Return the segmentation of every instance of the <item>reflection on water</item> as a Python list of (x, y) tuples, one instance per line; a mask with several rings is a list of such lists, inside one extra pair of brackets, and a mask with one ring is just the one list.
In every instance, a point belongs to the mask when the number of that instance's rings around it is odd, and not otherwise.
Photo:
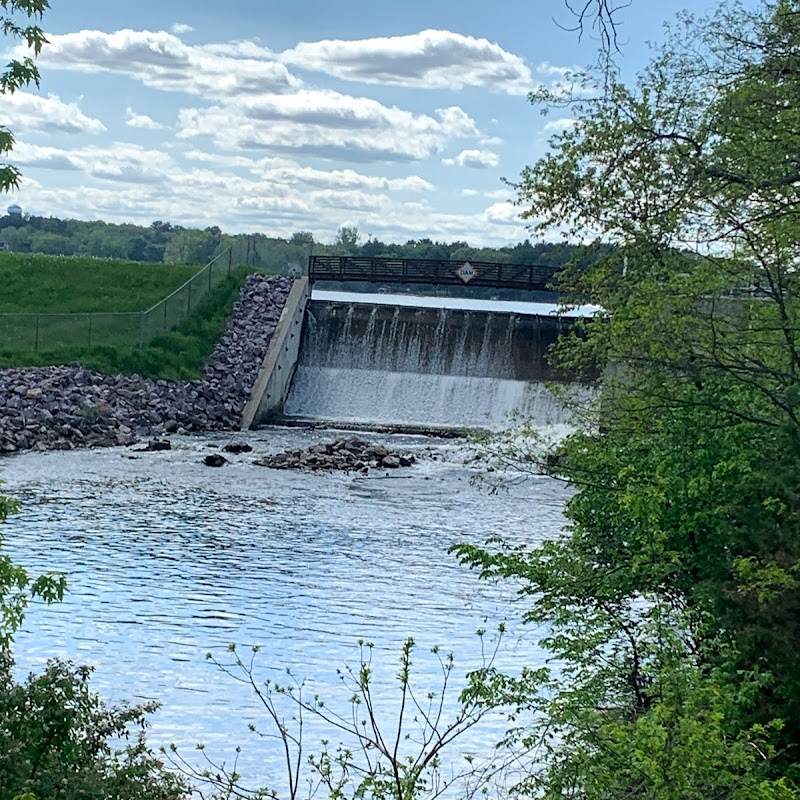
[[(493, 534), (530, 542), (554, 535), (562, 524), (563, 488), (544, 478), (493, 496), (474, 484), (455, 447), (419, 438), (402, 438), (403, 449), (437, 448), (445, 457), (400, 473), (363, 475), (319, 475), (265, 470), (250, 464), (260, 453), (308, 444), (331, 436), (299, 431), (267, 430), (249, 437), (256, 450), (218, 471), (199, 464), (213, 439), (175, 439), (176, 450), (131, 458), (128, 449), (26, 455), (2, 462), (6, 489), (23, 501), (23, 512), (6, 527), (5, 551), (33, 572), (56, 568), (68, 574), (69, 590), (64, 604), (32, 608), (15, 646), (19, 666), (24, 672), (57, 655), (96, 666), (94, 685), (109, 700), (159, 700), (164, 706), (154, 719), (152, 741), (192, 746), (202, 740), (214, 756), (229, 757), (237, 743), (245, 746), (240, 766), (255, 779), (274, 777), (277, 766), (269, 744), (254, 742), (246, 727), (259, 713), (247, 688), (220, 674), (204, 657), (207, 650), (221, 656), (229, 642), (263, 645), (259, 663), (266, 678), (289, 666), (325, 697), (341, 696), (335, 668), (356, 661), (358, 638), (375, 641), (379, 685), (393, 676), (400, 644), (409, 635), (419, 643), (421, 680), (435, 686), (436, 666), (423, 652), (435, 643), (455, 652), (460, 674), (479, 664), (474, 629), (517, 616), (513, 587), (484, 584), (447, 554), (447, 547), (462, 540), (478, 542)], [(509, 669), (542, 661), (534, 638), (510, 635), (498, 658)]]

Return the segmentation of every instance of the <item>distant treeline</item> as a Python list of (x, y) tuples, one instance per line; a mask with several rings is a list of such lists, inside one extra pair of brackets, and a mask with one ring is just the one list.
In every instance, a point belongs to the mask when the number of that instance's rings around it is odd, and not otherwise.
[(293, 264), (303, 268), (309, 255), (353, 255), (511, 262), (525, 264), (563, 265), (576, 256), (575, 248), (565, 244), (532, 244), (527, 241), (504, 247), (472, 247), (466, 241), (439, 242), (426, 238), (408, 241), (403, 244), (386, 243), (372, 237), (364, 241), (354, 227), (341, 227), (333, 244), (316, 242), (310, 232), (298, 231), (285, 238), (269, 237), (262, 234), (227, 235), (215, 226), (202, 230), (173, 225), (167, 222), (155, 221), (148, 226), (67, 220), (51, 217), (9, 216), (0, 217), (0, 241), (13, 251), (126, 259), (133, 261), (185, 264), (205, 264), (216, 255), (234, 245), (240, 260), (273, 272), (286, 272)]

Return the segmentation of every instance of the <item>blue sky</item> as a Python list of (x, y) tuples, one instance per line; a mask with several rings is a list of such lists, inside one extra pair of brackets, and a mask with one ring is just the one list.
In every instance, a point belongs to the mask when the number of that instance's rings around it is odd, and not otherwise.
[[(598, 41), (560, 28), (573, 22), (562, 0), (497, 1), (410, 0), (400, 3), (353, 0), (335, 3), (318, 0), (230, 0), (222, 5), (186, 0), (138, 0), (133, 4), (100, 0), (53, 0), (44, 24), (51, 42), (41, 56), (42, 89), (2, 97), (3, 120), (18, 136), (14, 159), (25, 175), (21, 190), (6, 198), (34, 214), (147, 223), (158, 219), (194, 227), (218, 225), (226, 231), (288, 236), (299, 230), (311, 230), (319, 241), (331, 241), (340, 225), (356, 225), (361, 233), (392, 242), (426, 237), (495, 245), (523, 240), (527, 234), (501, 178), (513, 179), (543, 152), (559, 118), (541, 116), (525, 99), (529, 88), (561, 79), (564, 70), (594, 61)], [(634, 0), (620, 15), (623, 50), (618, 62), (628, 75), (646, 63), (648, 40), (658, 39), (664, 21), (686, 6), (704, 12), (710, 4), (681, 0)]]

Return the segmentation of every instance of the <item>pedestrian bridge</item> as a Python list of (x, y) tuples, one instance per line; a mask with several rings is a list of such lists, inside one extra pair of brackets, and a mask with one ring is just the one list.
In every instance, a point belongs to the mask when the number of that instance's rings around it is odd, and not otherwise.
[(347, 256), (309, 256), (308, 275), (312, 284), (318, 282), (423, 285), (507, 289), (537, 292), (554, 290), (555, 273), (561, 268), (555, 266), (456, 260), (416, 259), (381, 257)]

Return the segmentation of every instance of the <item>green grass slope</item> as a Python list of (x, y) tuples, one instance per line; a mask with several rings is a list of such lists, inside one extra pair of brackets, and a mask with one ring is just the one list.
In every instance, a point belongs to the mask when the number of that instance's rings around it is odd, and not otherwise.
[(51, 351), (29, 352), (3, 349), (0, 342), (0, 368), (57, 365), (79, 362), (87, 368), (109, 374), (136, 374), (154, 379), (195, 379), (200, 377), (204, 365), (225, 327), (226, 322), (241, 287), (249, 274), (247, 270), (237, 270), (233, 276), (224, 279), (198, 302), (189, 318), (173, 331), (158, 334), (143, 348), (100, 345), (92, 347), (69, 347)]
[(78, 257), (64, 257), (33, 254), (0, 253), (0, 313), (140, 312), (147, 309), (179, 287), (202, 267), (195, 265), (173, 265)]

